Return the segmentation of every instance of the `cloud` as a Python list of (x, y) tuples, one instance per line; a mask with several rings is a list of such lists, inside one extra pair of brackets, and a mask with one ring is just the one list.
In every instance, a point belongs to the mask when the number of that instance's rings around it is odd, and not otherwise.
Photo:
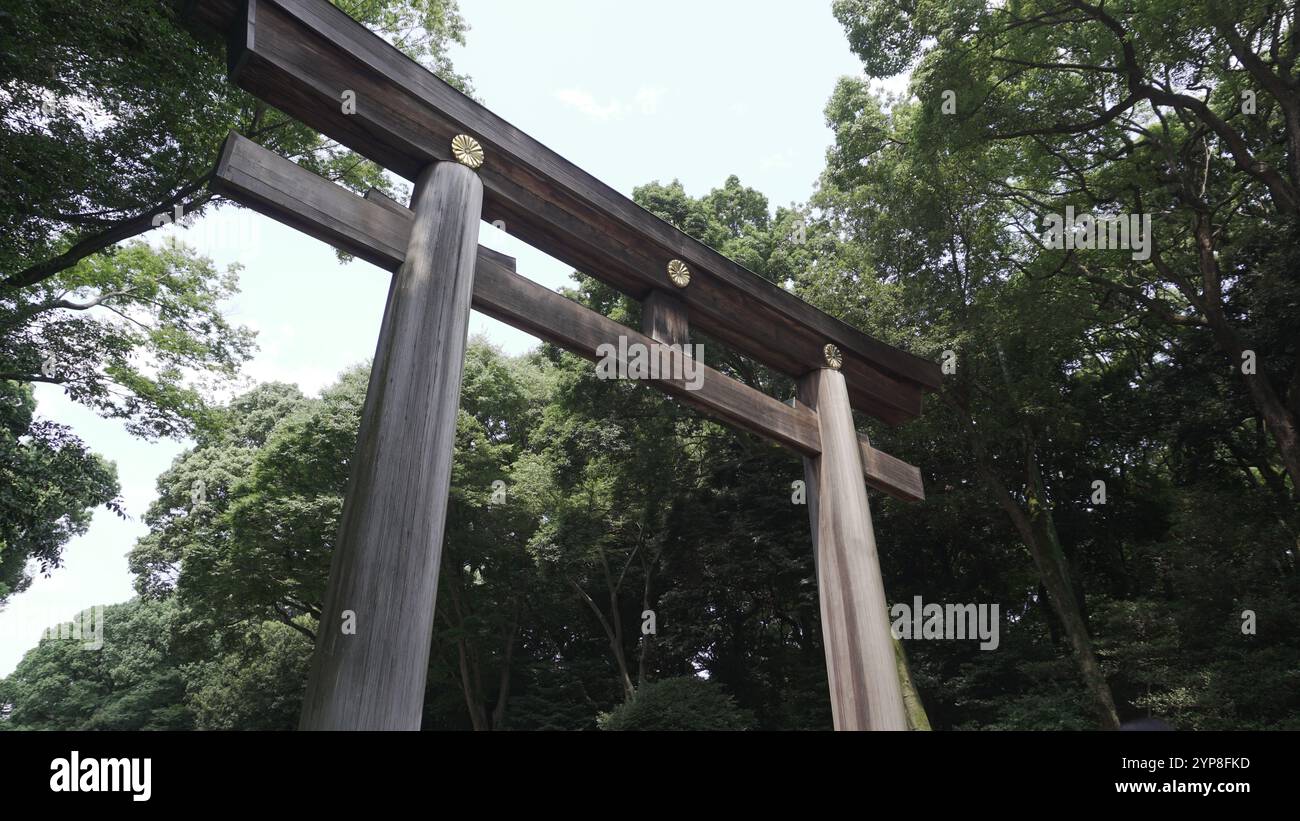
[(607, 121), (622, 118), (629, 115), (637, 115), (648, 116), (656, 113), (661, 102), (668, 90), (661, 86), (640, 86), (629, 99), (614, 98), (602, 104), (589, 90), (574, 88), (565, 88), (555, 92), (556, 99), (594, 120)]
[(560, 101), (584, 114), (591, 119), (602, 120), (607, 120), (618, 113), (619, 107), (617, 101), (608, 105), (603, 106), (598, 103), (590, 92), (584, 90), (571, 88), (558, 90), (555, 95)]

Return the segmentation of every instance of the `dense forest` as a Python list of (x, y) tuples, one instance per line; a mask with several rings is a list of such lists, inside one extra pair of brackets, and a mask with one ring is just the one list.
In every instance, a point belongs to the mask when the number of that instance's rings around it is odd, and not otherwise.
[[(698, 198), (677, 183), (647, 182), (632, 193), (642, 207), (835, 317), (944, 366), (945, 382), (919, 419), (896, 428), (859, 420), (881, 449), (922, 468), (927, 498), (918, 505), (870, 495), (889, 601), (998, 603), (1000, 642), (903, 639), (898, 659), (915, 726), (939, 729), (1106, 729), (1149, 716), (1178, 729), (1300, 729), (1300, 9), (1294, 1), (836, 0), (832, 7), (864, 74), (839, 80), (824, 109), (834, 136), (818, 186), (806, 203), (780, 208), (732, 175)], [(0, 124), (0, 602), (23, 593), (34, 573), (58, 573), (61, 549), (101, 505), (121, 512), (115, 469), (67, 427), (39, 416), (30, 384), (49, 383), (142, 438), (187, 437), (192, 444), (163, 475), (130, 562), (138, 596), (105, 608), (102, 650), (72, 638), (44, 638), (0, 684), (0, 729), (293, 729), (297, 722), (367, 383), (366, 368), (350, 369), (316, 397), (287, 384), (262, 384), (225, 402), (212, 399), (250, 357), (256, 340), (222, 313), (239, 279), (184, 246), (146, 244), (151, 215), (178, 205), (199, 216), (220, 203), (206, 188), (218, 147), (231, 127), (352, 189), (403, 193), (377, 168), (225, 83), (224, 53), (199, 45), (161, 0), (4, 0), (0, 5), (0, 84), (8, 112)], [(475, 338), (465, 367), (424, 717), (426, 729), (829, 729), (831, 718), (801, 460), (775, 445), (716, 423), (641, 384), (599, 379), (591, 363), (548, 345), (514, 358)], [(467, 29), (453, 0), (336, 0), (459, 89), (473, 91), (446, 55)], [(791, 380), (697, 335), (709, 366), (784, 401), (795, 392)], [(630, 327), (640, 328), (639, 304), (578, 271), (566, 295)], [(121, 112), (107, 126), (84, 128), (76, 99)], [(1134, 217), (1128, 248), (1098, 243), (1107, 223)], [(870, 81), (911, 71), (908, 93), (889, 96)]]

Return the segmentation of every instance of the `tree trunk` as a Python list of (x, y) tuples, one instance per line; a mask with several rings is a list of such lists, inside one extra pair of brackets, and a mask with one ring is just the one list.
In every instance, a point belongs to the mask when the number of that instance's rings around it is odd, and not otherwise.
[(1243, 354), (1246, 348), (1236, 331), (1226, 319), (1221, 310), (1216, 307), (1205, 311), (1206, 320), (1219, 346), (1228, 356), (1231, 366), (1244, 381), (1250, 396), (1265, 423), (1265, 427), (1278, 448), (1285, 470), (1291, 480), (1293, 498), (1300, 500), (1300, 438), (1297, 431), (1297, 421), (1269, 381), (1258, 351), (1256, 353), (1255, 374), (1242, 373)]
[(507, 629), (505, 643), (505, 647), (499, 679), (499, 685), (497, 701), (492, 713), (492, 729), (497, 730), (504, 728), (510, 688), (511, 674), (515, 644), (518, 631), (518, 609), (516, 609), (516, 615)]
[(1052, 605), (1069, 640), (1085, 684), (1093, 699), (1095, 709), (1105, 729), (1118, 729), (1119, 721), (1112, 694), (1093, 649), (1085, 620), (1069, 579), (1068, 567), (1059, 539), (1049, 504), (1045, 498), (1036, 457), (1031, 448), (1026, 456), (1030, 480), (1027, 488), (1029, 531), (1028, 544)]
[(928, 731), (932, 729), (925, 709), (912, 679), (905, 649), (900, 639), (893, 638), (898, 675), (906, 712), (907, 722), (909, 730), (923, 730)]
[(1026, 446), (1026, 461), (1028, 512), (1021, 508), (997, 476), (984, 444), (969, 415), (956, 401), (948, 396), (948, 401), (960, 415), (965, 425), (981, 478), (1010, 519), (1029, 550), (1048, 600), (1069, 640), (1073, 655), (1102, 727), (1117, 730), (1119, 723), (1112, 693), (1099, 665), (1086, 627), (1072, 590), (1050, 509), (1044, 498), (1035, 452), (1032, 447)]
[(631, 701), (635, 696), (635, 690), (622, 646), (621, 620), (618, 615), (616, 598), (611, 599), (614, 611), (610, 617), (615, 620), (613, 624), (605, 616), (593, 599), (586, 593), (576, 581), (569, 579), (570, 583), (596, 616), (606, 634), (616, 665), (621, 686), (624, 692), (625, 703)]

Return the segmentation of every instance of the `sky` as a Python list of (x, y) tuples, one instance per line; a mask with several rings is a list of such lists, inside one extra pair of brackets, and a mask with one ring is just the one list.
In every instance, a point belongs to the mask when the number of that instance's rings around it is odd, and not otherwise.
[[(862, 71), (827, 3), (798, 3), (751, 0), (662, 0), (652, 3), (613, 3), (590, 0), (459, 0), (469, 28), (466, 45), (451, 52), (456, 71), (470, 74), (477, 95), (488, 108), (623, 194), (646, 182), (680, 180), (692, 197), (706, 194), (733, 174), (768, 197), (770, 208), (808, 200), (833, 138), (822, 112), (838, 77)], [(163, 227), (148, 234), (155, 244), (174, 234), (222, 267), (241, 263), (241, 293), (227, 305), (230, 319), (258, 331), (259, 352), (243, 369), (247, 382), (291, 381), (310, 394), (331, 383), (339, 372), (373, 356), (389, 274), (362, 261), (340, 265), (331, 247), (252, 212), (227, 206), (187, 227)], [(122, 521), (106, 510), (98, 510), (87, 533), (70, 541), (63, 551), (64, 565), (14, 597), (0, 614), (0, 677), (9, 674), (46, 628), (94, 605), (122, 602), (134, 596), (126, 555), (145, 530), (142, 517), (155, 496), (155, 480), (189, 444), (177, 441), (146, 442), (68, 400), (55, 385), (37, 385), (38, 415), (69, 425), (94, 450), (116, 463), (129, 520)], [(519, 273), (554, 289), (568, 283), (569, 268), (484, 223), (480, 243), (518, 258)], [(513, 355), (537, 345), (534, 338), (475, 313), (470, 329)]]

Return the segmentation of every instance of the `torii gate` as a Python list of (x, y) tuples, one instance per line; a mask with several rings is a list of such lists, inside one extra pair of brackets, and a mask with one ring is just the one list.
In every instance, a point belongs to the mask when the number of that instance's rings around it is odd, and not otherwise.
[[(820, 311), (650, 214), (456, 90), (325, 0), (184, 0), (182, 16), (193, 28), (226, 36), (231, 80), (277, 108), (415, 183), (410, 210), (373, 190), (362, 198), (231, 132), (211, 185), (217, 192), (394, 273), (373, 364), (301, 720), (302, 729), (419, 729), (442, 547), (455, 427), (470, 307), (592, 360), (603, 343), (686, 344), (690, 327), (798, 381), (798, 399), (790, 406), (706, 367), (697, 391), (672, 378), (654, 379), (656, 386), (698, 409), (786, 446), (803, 456), (834, 726), (838, 729), (907, 729), (865, 484), (907, 501), (924, 498), (918, 469), (875, 449), (854, 429), (853, 408), (895, 425), (920, 414), (922, 393), (940, 386), (940, 367), (874, 339)], [(480, 220), (504, 220), (511, 234), (642, 302), (643, 335), (516, 274), (514, 259), (477, 245)], [(355, 613), (355, 635), (338, 630), (344, 611)], [(345, 92), (351, 92), (355, 109), (344, 112)]]

